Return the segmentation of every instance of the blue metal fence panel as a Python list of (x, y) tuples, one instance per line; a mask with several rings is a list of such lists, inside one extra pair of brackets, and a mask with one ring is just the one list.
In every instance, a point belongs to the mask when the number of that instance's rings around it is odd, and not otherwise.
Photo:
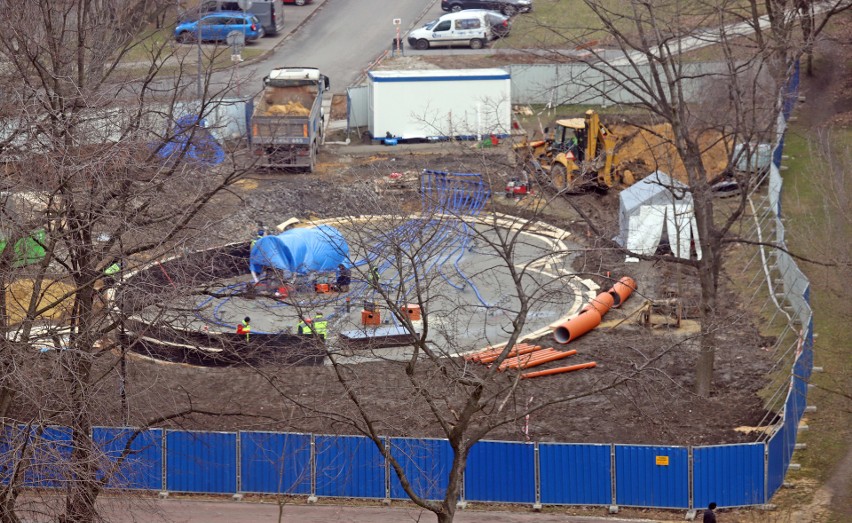
[(786, 431), (782, 429), (778, 430), (768, 442), (768, 458), (767, 499), (770, 499), (774, 494), (783, 484), (788, 462), (785, 456), (785, 437)]
[(801, 393), (801, 386), (807, 387), (805, 383), (794, 376), (791, 379), (788, 394), (785, 405), (785, 422), (791, 419), (796, 426), (804, 413), (805, 403), (805, 399)]
[[(781, 166), (784, 147), (784, 139), (783, 134), (780, 139), (778, 144), (773, 152), (773, 164), (780, 169)], [(780, 214), (780, 200), (779, 202), (779, 216)]]
[(542, 443), (539, 447), (539, 470), (541, 497), (541, 502), (548, 504), (607, 505), (612, 503), (611, 486), (612, 488), (611, 445), (556, 444)]
[[(113, 428), (95, 427), (93, 431), (93, 440), (100, 450), (103, 460), (100, 466), (100, 477), (107, 475), (107, 488), (162, 490), (162, 472), (163, 468), (162, 457), (162, 429), (150, 429), (139, 432), (131, 428)], [(120, 466), (115, 470), (116, 463), (122, 456), (126, 456)]]
[(760, 443), (751, 444), (698, 447), (693, 449), (693, 499), (694, 507), (705, 507), (711, 502), (715, 502), (721, 507), (728, 507), (761, 504), (766, 503), (764, 465), (765, 444)]
[[(408, 481), (417, 495), (426, 499), (439, 500), (445, 497), (454, 454), (448, 440), (426, 439), (390, 438), (391, 454), (400, 464)], [(408, 498), (395, 471), (391, 468), (391, 499), (404, 499)]]
[(535, 503), (535, 478), (534, 445), (529, 443), (482, 441), (477, 443), (471, 448), (468, 458), (465, 475), (465, 499), (472, 501)]
[(637, 446), (615, 445), (616, 476), (616, 500), (618, 505), (670, 508), (688, 508), (689, 504), (688, 479), (688, 452), (686, 448), (677, 447)]
[(311, 460), (310, 435), (302, 434), (261, 432), (240, 432), (241, 491), (255, 493), (311, 494)]
[(170, 491), (209, 493), (236, 493), (237, 462), (236, 433), (176, 431), (166, 431), (166, 489)]
[(65, 486), (67, 479), (71, 477), (72, 473), (69, 461), (73, 447), (71, 429), (66, 427), (40, 427), (34, 426), (26, 427), (20, 426), (23, 431), (20, 435), (19, 441), (26, 441), (26, 445), (19, 447), (19, 457), (26, 460), (23, 483), (25, 487), (40, 488), (60, 488)]
[(384, 498), (386, 494), (385, 460), (371, 439), (359, 436), (315, 436), (316, 471), (316, 492), (317, 496), (376, 498)]

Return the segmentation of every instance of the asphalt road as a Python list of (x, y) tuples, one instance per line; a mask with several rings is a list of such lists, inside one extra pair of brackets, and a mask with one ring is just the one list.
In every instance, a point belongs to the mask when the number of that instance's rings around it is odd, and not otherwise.
[(396, 33), (393, 21), (397, 18), (401, 20), (400, 30), (403, 36), (408, 33), (408, 28), (421, 19), (424, 13), (435, 5), (437, 0), (326, 0), (316, 10), (310, 20), (302, 25), (275, 48), (273, 54), (260, 65), (267, 69), (284, 66), (306, 66), (317, 67), (331, 78), (332, 92), (339, 93), (362, 77), (369, 64), (382, 55), (384, 51), (389, 50)]

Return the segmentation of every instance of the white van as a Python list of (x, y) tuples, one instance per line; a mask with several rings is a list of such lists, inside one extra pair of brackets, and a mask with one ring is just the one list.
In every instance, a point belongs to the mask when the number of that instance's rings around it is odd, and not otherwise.
[(480, 49), (493, 38), (490, 25), (486, 18), (487, 11), (480, 10), (462, 11), (446, 14), (409, 33), (407, 37), (409, 45), (419, 50), (425, 50), (433, 47), (459, 45), (467, 45), (473, 49)]

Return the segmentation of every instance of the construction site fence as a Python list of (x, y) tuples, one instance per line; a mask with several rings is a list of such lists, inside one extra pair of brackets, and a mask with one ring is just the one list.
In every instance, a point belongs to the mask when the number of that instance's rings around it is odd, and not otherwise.
[(754, 223), (746, 230), (745, 239), (756, 243), (751, 259), (742, 270), (753, 275), (753, 297), (762, 296), (765, 303), (761, 311), (766, 320), (762, 324), (776, 332), (774, 345), (768, 349), (776, 356), (770, 386), (764, 388), (770, 393), (765, 411), (778, 414), (778, 419), (765, 419), (767, 453), (767, 491), (769, 498), (781, 487), (792, 460), (801, 421), (807, 408), (808, 383), (813, 370), (814, 328), (812, 310), (810, 304), (810, 283), (788, 251), (782, 214), (783, 178), (781, 174), (784, 157), (784, 139), (792, 113), (799, 96), (799, 63), (795, 62), (788, 84), (781, 92), (779, 101), (781, 109), (778, 120), (773, 158), (765, 188), (757, 187), (751, 195)]
[[(513, 503), (534, 505), (611, 505), (681, 509), (705, 506), (711, 500), (724, 507), (763, 504), (766, 500), (770, 446), (763, 443), (696, 447), (528, 442), (480, 441), (470, 449), (459, 501)], [(107, 477), (107, 488), (181, 493), (281, 495), (395, 500), (408, 498), (396, 473), (373, 440), (368, 437), (269, 432), (216, 432), (96, 427), (91, 433), (100, 477)], [(61, 427), (10, 426), (4, 430), (2, 480), (8, 484), (23, 470), (23, 488), (65, 489), (78, 475), (70, 459), (74, 444), (71, 429)], [(386, 437), (379, 442), (400, 465), (415, 493), (427, 499), (444, 499), (454, 454), (448, 440)]]

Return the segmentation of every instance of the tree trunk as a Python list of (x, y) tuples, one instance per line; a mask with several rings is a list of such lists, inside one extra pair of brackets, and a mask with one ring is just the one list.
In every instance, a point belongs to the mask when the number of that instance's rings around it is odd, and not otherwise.
[(455, 511), (455, 505), (453, 504), (451, 509), (447, 512), (440, 512), (436, 514), (438, 523), (451, 523), (454, 521)]
[[(702, 398), (708, 398), (712, 391), (712, 382), (714, 370), (716, 339), (716, 285), (713, 271), (708, 267), (703, 267), (698, 270), (701, 284), (700, 315), (701, 335), (699, 340), (700, 346), (696, 369), (695, 393)], [(703, 254), (708, 257), (708, 252)]]

